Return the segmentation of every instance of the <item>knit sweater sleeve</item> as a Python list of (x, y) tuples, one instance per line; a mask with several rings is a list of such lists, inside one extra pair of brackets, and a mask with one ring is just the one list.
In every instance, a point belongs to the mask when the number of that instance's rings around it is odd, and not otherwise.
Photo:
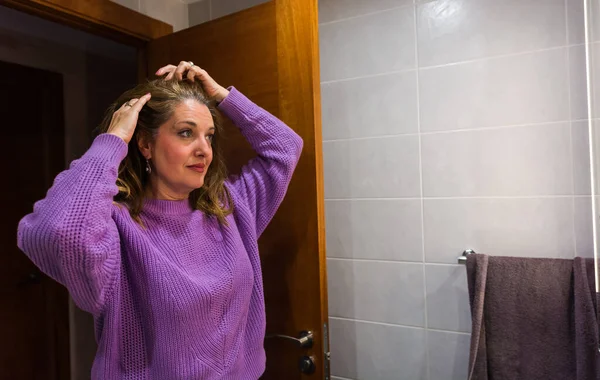
[[(255, 218), (256, 236), (260, 236), (274, 215), (284, 197), (301, 153), (303, 145), (302, 138), (280, 120), (255, 104), (232, 86), (229, 94), (219, 105), (219, 109), (230, 118), (249, 142), (258, 155), (244, 166), (239, 175), (231, 176), (227, 183), (236, 196), (236, 201), (244, 203)], [(234, 207), (240, 206), (234, 203)]]
[(73, 161), (69, 168), (58, 175), (55, 179), (45, 198), (35, 203), (32, 213), (27, 215), (18, 223), (17, 242), (20, 249), (45, 273), (65, 286), (79, 307), (95, 315), (101, 312), (103, 304), (112, 282), (120, 268), (120, 240), (116, 225), (112, 218), (113, 197), (118, 191), (116, 184), (118, 166), (127, 153), (127, 144), (116, 135), (102, 134), (95, 139), (91, 147), (80, 159)]

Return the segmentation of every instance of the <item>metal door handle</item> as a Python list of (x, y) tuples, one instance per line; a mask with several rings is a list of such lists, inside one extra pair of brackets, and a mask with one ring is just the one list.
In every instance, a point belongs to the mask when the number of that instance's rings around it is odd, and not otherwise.
[(314, 339), (314, 335), (312, 331), (301, 331), (298, 338), (280, 334), (270, 334), (266, 336), (266, 339), (275, 338), (279, 338), (295, 342), (300, 348), (311, 348), (313, 344)]
[(315, 372), (316, 368), (314, 357), (310, 356), (303, 356), (299, 361), (299, 368), (301, 373), (308, 374), (312, 374)]

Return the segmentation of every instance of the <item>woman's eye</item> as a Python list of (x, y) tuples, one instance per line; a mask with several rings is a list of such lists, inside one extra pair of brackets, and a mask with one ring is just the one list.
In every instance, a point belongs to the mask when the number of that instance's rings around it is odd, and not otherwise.
[(212, 135), (207, 135), (206, 137), (208, 141), (212, 143), (213, 139), (214, 139), (214, 135), (210, 134)]
[(190, 130), (182, 130), (184, 131), (180, 131), (178, 134), (183, 137), (191, 137), (192, 135), (192, 131)]

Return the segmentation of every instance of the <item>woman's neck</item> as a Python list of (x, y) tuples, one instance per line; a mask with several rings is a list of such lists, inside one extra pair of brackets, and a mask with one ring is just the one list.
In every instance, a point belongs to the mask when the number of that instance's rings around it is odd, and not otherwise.
[(189, 193), (184, 193), (178, 192), (168, 186), (160, 181), (155, 175), (152, 175), (150, 179), (150, 186), (146, 186), (146, 192), (145, 196), (151, 199), (162, 200), (179, 201), (184, 200), (189, 198)]

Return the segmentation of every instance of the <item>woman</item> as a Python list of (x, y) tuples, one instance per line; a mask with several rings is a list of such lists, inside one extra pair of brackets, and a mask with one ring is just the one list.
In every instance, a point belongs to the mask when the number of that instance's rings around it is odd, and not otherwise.
[[(42, 271), (67, 287), (78, 307), (93, 314), (98, 349), (92, 370), (92, 379), (258, 379), (265, 369), (264, 337), (265, 317), (263, 289), (257, 242), (283, 198), (302, 149), (302, 139), (280, 121), (250, 101), (234, 88), (226, 89), (217, 84), (205, 71), (189, 62), (181, 62), (177, 67), (170, 65), (158, 70), (159, 79), (138, 86), (122, 95), (110, 108), (90, 149), (67, 170), (58, 175), (46, 198), (36, 203), (33, 212), (22, 219), (18, 229), (18, 245)], [(234, 122), (259, 154), (242, 169), (241, 175), (226, 178), (224, 163), (218, 148), (220, 127), (215, 105)]]

